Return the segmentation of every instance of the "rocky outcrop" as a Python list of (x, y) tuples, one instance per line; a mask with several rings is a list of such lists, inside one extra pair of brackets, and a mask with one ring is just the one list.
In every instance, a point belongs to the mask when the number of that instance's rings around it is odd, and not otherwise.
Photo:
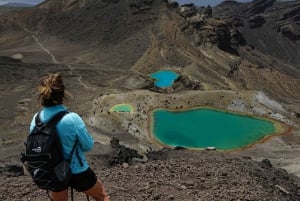
[(192, 4), (186, 4), (180, 7), (180, 12), (181, 16), (185, 17), (183, 18), (188, 18), (194, 16), (198, 14), (198, 11), (196, 7)]
[(289, 19), (296, 22), (300, 20), (300, 5), (299, 7), (300, 3), (299, 5), (297, 5), (291, 9), (290, 9), (286, 11), (285, 12), (282, 16), (283, 17), (279, 20), (285, 20)]
[[(128, 3), (128, 4), (131, 9), (133, 14), (136, 14), (149, 10), (155, 6), (158, 6), (158, 4), (163, 3), (167, 5), (169, 5), (168, 2), (168, 0), (159, 1), (157, 0), (129, 0)], [(176, 6), (174, 3), (173, 6)]]
[(244, 45), (245, 41), (242, 36), (239, 32), (238, 30), (232, 28), (224, 21), (212, 18), (211, 18), (204, 22), (203, 23), (201, 27), (200, 22), (196, 24), (191, 23), (191, 25), (197, 28), (199, 37), (198, 36), (198, 41), (194, 41), (199, 45), (212, 44), (218, 45), (217, 46), (224, 51), (228, 52), (235, 53), (239, 45)]
[(262, 16), (258, 16), (260, 15), (252, 17), (248, 20), (249, 27), (252, 29), (253, 28), (261, 27), (266, 21), (264, 17)]
[(281, 30), (282, 34), (286, 37), (293, 41), (295, 41), (300, 40), (300, 28), (299, 24), (298, 26), (289, 25), (286, 25), (281, 28)]
[(126, 163), (128, 164), (132, 164), (133, 160), (136, 159), (143, 159), (143, 156), (139, 154), (138, 153), (136, 150), (129, 148), (119, 144), (119, 139), (115, 138), (112, 138), (110, 142), (111, 146), (113, 149), (114, 150), (112, 154), (111, 158), (108, 162), (110, 166), (113, 166)]
[(291, 9), (287, 9), (278, 22), (277, 21), (276, 28), (280, 30), (281, 30), (283, 35), (288, 38), (292, 41), (295, 41), (300, 40), (300, 3)]
[(214, 18), (212, 14), (213, 12), (211, 7), (209, 6), (205, 8), (197, 8), (193, 5), (186, 6), (185, 5), (180, 8), (180, 15), (186, 19), (185, 23), (181, 27), (182, 31), (188, 34), (192, 33), (194, 44), (197, 46), (215, 45), (222, 50), (228, 52), (237, 54), (237, 48), (242, 45), (246, 44), (246, 41), (237, 29), (233, 28), (230, 24), (220, 18)]
[(231, 38), (230, 29), (228, 25), (225, 22), (213, 19), (209, 19), (211, 20), (208, 20), (208, 26), (205, 27), (204, 33), (205, 37), (208, 41), (206, 42), (210, 42), (217, 45), (222, 50), (230, 52), (234, 50), (234, 49), (231, 45)]
[(245, 10), (247, 16), (252, 16), (257, 14), (262, 13), (268, 8), (272, 6), (276, 0), (254, 0), (250, 5), (248, 9)]
[(140, 13), (140, 12), (151, 9), (151, 8), (154, 4), (154, 0), (144, 0), (140, 1), (136, 0), (130, 0), (129, 2), (129, 6), (132, 10), (134, 14)]
[(300, 48), (299, 44), (300, 36), (300, 5), (299, 1), (286, 1), (264, 0), (257, 0), (252, 2), (242, 4), (226, 3), (221, 4), (214, 9), (214, 15), (223, 19), (234, 27), (238, 29), (247, 40), (248, 44), (250, 44), (258, 50), (273, 56), (291, 65), (299, 66), (300, 58), (299, 54)]

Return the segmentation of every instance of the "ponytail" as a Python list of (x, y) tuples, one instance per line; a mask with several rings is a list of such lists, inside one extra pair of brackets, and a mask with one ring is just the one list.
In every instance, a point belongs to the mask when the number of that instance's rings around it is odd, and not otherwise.
[(39, 86), (38, 87), (39, 96), (38, 99), (41, 105), (46, 106), (51, 106), (59, 104), (61, 104), (64, 102), (65, 96), (64, 92), (65, 88), (62, 78), (60, 74), (50, 74), (48, 75), (43, 77)]

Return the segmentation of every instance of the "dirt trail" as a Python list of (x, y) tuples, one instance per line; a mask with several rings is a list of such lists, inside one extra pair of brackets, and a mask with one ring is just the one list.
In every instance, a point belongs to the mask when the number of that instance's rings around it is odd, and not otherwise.
[(40, 43), (37, 37), (34, 33), (29, 31), (30, 30), (26, 30), (28, 29), (26, 28), (23, 29), (29, 32), (27, 33), (30, 33), (32, 37), (35, 41), (38, 46), (48, 54), (51, 58), (53, 62), (53, 63), (57, 64), (59, 63), (56, 59), (54, 55), (46, 48), (44, 47), (42, 43)]
[(20, 24), (14, 20), (12, 19), (8, 19), (9, 21), (13, 21), (12, 22), (20, 27), (33, 38), (36, 44), (45, 52), (50, 56), (53, 63), (55, 64), (59, 64), (60, 63), (56, 60), (55, 56), (51, 53), (49, 49), (48, 49), (39, 41), (38, 36), (37, 38), (38, 33), (33, 32), (29, 30), (25, 27)]
[(69, 75), (71, 75), (77, 77), (77, 80), (81, 86), (82, 86), (86, 89), (95, 90), (94, 88), (89, 86), (82, 81), (82, 75), (76, 74), (74, 72), (74, 67), (70, 64), (67, 65), (67, 66), (69, 69)]

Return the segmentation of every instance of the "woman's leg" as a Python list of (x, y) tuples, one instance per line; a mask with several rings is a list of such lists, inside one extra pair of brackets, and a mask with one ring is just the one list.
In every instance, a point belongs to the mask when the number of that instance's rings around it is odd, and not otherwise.
[(53, 201), (68, 201), (68, 189), (58, 192), (51, 192), (51, 197)]
[(91, 188), (83, 192), (87, 195), (92, 197), (97, 201), (109, 201), (109, 199), (107, 195), (103, 186), (99, 180), (98, 180), (95, 185)]

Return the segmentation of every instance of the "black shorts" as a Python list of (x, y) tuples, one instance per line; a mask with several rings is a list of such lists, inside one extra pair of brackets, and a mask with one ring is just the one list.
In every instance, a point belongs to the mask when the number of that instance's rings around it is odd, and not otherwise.
[(95, 185), (97, 181), (97, 177), (93, 171), (89, 168), (87, 170), (81, 173), (77, 174), (72, 174), (69, 184), (69, 186), (80, 192), (86, 191), (87, 190), (91, 188)]

